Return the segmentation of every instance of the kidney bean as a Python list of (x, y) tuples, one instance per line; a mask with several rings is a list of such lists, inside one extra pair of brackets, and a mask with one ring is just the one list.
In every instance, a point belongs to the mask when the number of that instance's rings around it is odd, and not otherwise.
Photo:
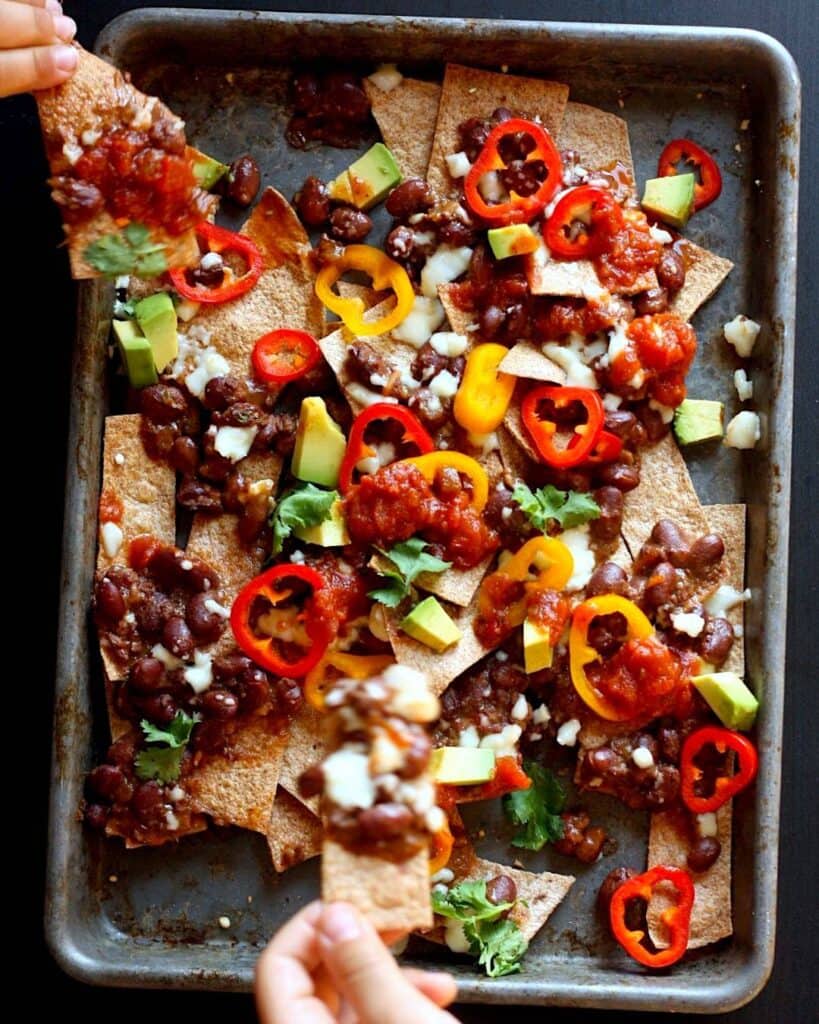
[(210, 411), (223, 411), (234, 403), (247, 401), (248, 395), (248, 389), (246, 383), (232, 374), (213, 378), (207, 382), (203, 397), (203, 403)]
[(160, 116), (152, 125), (149, 131), (149, 138), (154, 145), (173, 155), (180, 155), (184, 152), (186, 144), (186, 138), (184, 129), (176, 118)]
[(604, 429), (609, 432), (615, 434), (623, 440), (628, 440), (632, 432), (638, 421), (634, 413), (626, 410), (616, 409), (606, 411), (604, 421)]
[(415, 234), (411, 228), (402, 225), (391, 230), (387, 236), (385, 243), (385, 250), (388, 256), (404, 265), (422, 262), (424, 257), (415, 240)]
[[(610, 909), (612, 897), (617, 889), (626, 882), (637, 875), (636, 871), (628, 867), (623, 866), (614, 869), (606, 877), (600, 887), (597, 898), (597, 909), (610, 927)], [(626, 907), (625, 920), (626, 927), (632, 930), (639, 930), (644, 925), (645, 901), (634, 900), (629, 902)]]
[(582, 838), (579, 843), (575, 846), (574, 855), (577, 859), (583, 863), (592, 863), (598, 859), (607, 836), (605, 830), (601, 827), (597, 826), (593, 826), (586, 829)]
[(599, 481), (605, 485), (614, 487), (625, 493), (630, 491), (639, 485), (640, 477), (639, 471), (636, 466), (620, 462), (614, 462), (602, 466), (598, 474)]
[(178, 472), (188, 475), (195, 475), (199, 462), (199, 449), (193, 438), (183, 435), (175, 439), (167, 456), (170, 466)]
[(186, 560), (192, 562), (191, 568), (185, 571), (182, 583), (190, 592), (210, 592), (219, 588), (220, 584), (220, 579), (217, 573), (209, 566), (197, 559), (191, 558)]
[(222, 498), (220, 492), (211, 485), (192, 476), (184, 478), (177, 491), (177, 502), (184, 507), (194, 511), (199, 511), (215, 513), (222, 511)]
[(239, 705), (238, 699), (234, 694), (224, 690), (210, 689), (205, 694), (202, 700), (203, 710), (207, 716), (221, 720), (228, 720), (238, 715)]
[(373, 225), (371, 218), (364, 212), (350, 207), (343, 206), (335, 208), (330, 216), (330, 233), (333, 238), (346, 244), (363, 242), (371, 230)]
[(660, 755), (663, 760), (673, 763), (678, 763), (680, 754), (681, 744), (681, 738), (679, 730), (673, 727), (667, 726), (661, 726), (657, 732), (657, 741)]
[(667, 311), (669, 304), (668, 292), (662, 286), (644, 291), (633, 298), (635, 311), (638, 316), (653, 315), (662, 313)]
[(664, 248), (655, 270), (659, 284), (663, 288), (672, 293), (676, 292), (685, 284), (686, 271), (684, 262), (680, 254), (674, 248)]
[(52, 199), (60, 207), (63, 219), (68, 224), (76, 224), (90, 219), (104, 207), (104, 198), (100, 190), (93, 184), (64, 176), (53, 180)]
[(299, 216), (303, 222), (309, 226), (318, 227), (326, 223), (329, 219), (331, 207), (330, 200), (326, 184), (316, 176), (309, 176), (303, 184), (300, 190), (294, 198), (294, 203)]
[(318, 764), (311, 766), (301, 773), (298, 780), (298, 788), (301, 795), (306, 798), (309, 798), (320, 795), (323, 791), (325, 782), (323, 769), (321, 765)]
[(588, 630), (588, 643), (603, 657), (609, 657), (615, 653), (621, 645), (626, 635), (627, 629), (627, 624), (623, 615), (617, 611), (613, 613), (598, 616), (593, 619)]
[(727, 658), (732, 648), (735, 638), (732, 625), (728, 620), (722, 617), (708, 617), (703, 631), (697, 639), (697, 651), (702, 659), (718, 667), (722, 665)]
[(108, 815), (108, 809), (100, 804), (87, 804), (84, 811), (84, 816), (86, 824), (93, 829), (103, 831), (106, 827)]
[(602, 746), (588, 752), (586, 759), (592, 774), (605, 777), (613, 772), (622, 764), (622, 760), (616, 752), (609, 746)]
[(489, 305), (481, 311), (479, 321), (482, 335), (488, 338), (494, 338), (502, 328), (505, 318), (504, 310), (495, 305)]
[(140, 404), (142, 413), (152, 422), (156, 424), (167, 424), (184, 416), (188, 409), (188, 403), (185, 395), (177, 386), (165, 383), (159, 383), (142, 389), (140, 393)]
[(178, 708), (170, 693), (161, 693), (156, 695), (142, 697), (134, 702), (145, 717), (156, 724), (165, 725), (169, 724), (177, 714)]
[(172, 605), (164, 595), (156, 592), (149, 592), (134, 608), (134, 613), (139, 631), (146, 639), (155, 640), (159, 639), (166, 619), (173, 611)]
[(254, 666), (243, 671), (239, 679), (237, 690), (240, 702), (240, 709), (242, 714), (249, 714), (264, 706), (270, 699), (270, 684), (266, 673), (260, 668)]
[(233, 161), (223, 181), (223, 188), (225, 196), (237, 205), (244, 207), (249, 206), (257, 195), (260, 185), (261, 178), (259, 166), (253, 157), (248, 154), (244, 154)]
[(675, 800), (679, 791), (680, 775), (677, 767), (669, 764), (659, 764), (654, 776), (651, 789), (646, 792), (643, 806), (654, 809), (662, 808)]
[(721, 844), (717, 837), (698, 837), (687, 854), (687, 864), (692, 871), (700, 873), (705, 871), (713, 865), (720, 855), (721, 851)]
[(592, 493), (600, 509), (600, 514), (598, 518), (591, 521), (590, 526), (592, 536), (599, 540), (606, 541), (612, 541), (619, 536), (624, 504), (623, 494), (618, 488), (608, 485), (597, 489)]
[(529, 196), (535, 193), (546, 176), (545, 164), (540, 160), (525, 161), (519, 159), (512, 161), (503, 169), (499, 173), (501, 182), (508, 192), (513, 191), (522, 196)]
[(470, 118), (458, 126), (458, 133), (461, 150), (465, 152), (470, 162), (474, 163), (481, 151), (485, 145), (493, 125), (489, 121), (479, 118)]
[(592, 575), (586, 588), (586, 593), (588, 597), (611, 593), (623, 595), (627, 592), (628, 576), (621, 567), (612, 562), (605, 562), (596, 568)]
[(147, 561), (146, 568), (147, 573), (164, 591), (169, 591), (183, 584), (184, 571), (180, 564), (184, 557), (173, 547), (160, 544), (150, 555)]
[(654, 527), (651, 534), (651, 539), (665, 551), (667, 560), (678, 569), (687, 567), (689, 560), (689, 546), (676, 523), (670, 520), (660, 520)]
[(301, 686), (296, 680), (285, 677), (276, 678), (274, 685), (276, 693), (277, 703), (280, 710), (288, 715), (292, 715), (303, 703), (303, 692)]
[(509, 875), (500, 874), (490, 879), (486, 882), (486, 899), (495, 906), (507, 903), (514, 903), (517, 898), (517, 890), (516, 883)]
[(407, 221), (411, 215), (429, 210), (434, 204), (434, 196), (430, 187), (425, 180), (419, 177), (412, 177), (407, 179), (393, 189), (387, 199), (385, 204), (387, 212), (398, 221)]
[(106, 760), (110, 763), (126, 769), (132, 765), (136, 751), (136, 741), (133, 736), (128, 735), (121, 737), (109, 746), (106, 755)]
[(236, 679), (244, 671), (253, 667), (253, 663), (250, 659), (236, 651), (221, 655), (213, 660), (212, 667), (213, 676), (219, 683), (231, 679)]
[(404, 762), (398, 773), (402, 778), (407, 779), (415, 778), (423, 772), (428, 764), (432, 748), (431, 741), (426, 735), (418, 734), (413, 736), (411, 744), (404, 752)]
[(201, 264), (190, 271), (190, 276), (193, 283), (208, 288), (217, 288), (222, 284), (225, 274), (225, 269), (223, 263), (214, 263), (213, 265), (203, 266)]
[(176, 615), (169, 618), (164, 625), (162, 635), (163, 646), (175, 656), (184, 659), (191, 655), (195, 645), (193, 636), (184, 618)]
[(675, 568), (668, 562), (660, 562), (652, 571), (643, 592), (643, 603), (646, 608), (655, 609), (668, 604), (673, 598), (677, 585), (677, 577)]
[(208, 591), (203, 591), (193, 595), (188, 601), (185, 612), (185, 620), (190, 631), (199, 643), (212, 643), (219, 639), (225, 629), (225, 619), (217, 612), (211, 610), (206, 606), (213, 600), (210, 596)]
[(126, 613), (126, 604), (119, 587), (111, 580), (106, 575), (97, 582), (95, 600), (95, 608), (98, 615), (109, 623), (118, 623)]
[(143, 782), (136, 787), (131, 804), (131, 808), (141, 823), (149, 827), (160, 827), (164, 824), (165, 816), (165, 808), (164, 789), (156, 780)]
[(411, 827), (413, 820), (413, 814), (409, 807), (400, 803), (387, 802), (375, 805), (362, 811), (359, 815), (358, 821), (361, 833), (364, 838), (375, 841), (395, 838), (400, 836)]
[(533, 138), (526, 132), (518, 132), (512, 135), (508, 134), (502, 137), (498, 146), (498, 151), (506, 164), (510, 165), (516, 161), (523, 162), (528, 155), (534, 150), (536, 144)]
[(226, 746), (226, 736), (223, 722), (218, 719), (212, 718), (198, 723), (193, 730), (190, 743), (193, 750), (209, 754), (217, 754), (224, 753)]
[(132, 787), (121, 767), (109, 764), (100, 764), (89, 773), (86, 784), (90, 793), (110, 803), (128, 803), (132, 793)]
[(708, 568), (721, 560), (724, 554), (725, 548), (722, 538), (717, 534), (706, 534), (696, 539), (690, 547), (688, 567), (696, 574), (705, 572)]
[(128, 680), (128, 686), (141, 694), (150, 694), (162, 689), (165, 684), (165, 667), (159, 659), (152, 657), (144, 657), (135, 662), (131, 669)]

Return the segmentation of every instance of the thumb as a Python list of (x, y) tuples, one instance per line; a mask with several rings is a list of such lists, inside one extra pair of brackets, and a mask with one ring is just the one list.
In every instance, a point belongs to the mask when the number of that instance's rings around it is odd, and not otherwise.
[(393, 957), (370, 924), (350, 904), (334, 903), (325, 906), (317, 926), (319, 945), (323, 960), (338, 989), (357, 1014), (362, 1024), (456, 1024), (454, 1018), (440, 1009), (413, 986), (402, 973)]

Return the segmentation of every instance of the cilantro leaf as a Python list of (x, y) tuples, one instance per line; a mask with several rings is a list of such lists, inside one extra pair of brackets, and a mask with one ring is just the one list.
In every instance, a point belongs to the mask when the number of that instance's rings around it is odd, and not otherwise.
[(489, 901), (486, 894), (486, 880), (464, 880), (446, 891), (433, 891), (432, 896), (433, 911), (441, 916), (462, 921), (474, 921), (493, 920), (506, 910), (511, 909), (513, 903), (494, 904)]
[(464, 933), (470, 944), (470, 952), (478, 956), (478, 964), (484, 967), (487, 976), (495, 978), (521, 971), (521, 960), (528, 948), (528, 942), (515, 921), (507, 918), (489, 921), (470, 920), (464, 924)]
[(572, 528), (600, 516), (600, 507), (588, 492), (562, 491), (551, 485), (547, 485), (534, 492), (524, 483), (518, 482), (515, 487), (512, 496), (535, 527), (545, 532), (550, 521), (554, 520), (564, 529)]
[(179, 776), (182, 759), (194, 726), (202, 717), (197, 714), (190, 716), (180, 710), (166, 729), (162, 729), (143, 719), (140, 724), (147, 744), (160, 744), (147, 747), (138, 753), (135, 759), (136, 775), (142, 780), (156, 779), (164, 783), (174, 782)]
[(405, 597), (409, 596), (412, 584), (419, 575), (425, 572), (440, 573), (451, 567), (451, 562), (444, 561), (426, 552), (427, 542), (416, 536), (396, 545), (389, 551), (375, 549), (393, 565), (378, 569), (379, 574), (389, 581), (386, 587), (369, 592), (368, 596), (390, 607), (396, 607)]
[(308, 482), (303, 488), (289, 492), (280, 500), (270, 518), (270, 523), (273, 528), (272, 556), (278, 554), (282, 549), (283, 543), (291, 534), (294, 528), (308, 528), (319, 524), (327, 518), (334, 503), (340, 497), (337, 491), (325, 491)]
[(519, 848), (540, 851), (545, 844), (562, 838), (564, 827), (560, 814), (566, 803), (566, 792), (553, 774), (536, 762), (526, 762), (524, 767), (532, 782), (531, 787), (508, 794), (503, 799), (504, 812), (512, 823), (521, 827), (511, 844)]
[(132, 222), (125, 227), (122, 233), (105, 235), (87, 247), (83, 254), (86, 261), (106, 276), (111, 277), (134, 274), (139, 277), (155, 277), (168, 269), (164, 245), (150, 240), (150, 231), (146, 225)]

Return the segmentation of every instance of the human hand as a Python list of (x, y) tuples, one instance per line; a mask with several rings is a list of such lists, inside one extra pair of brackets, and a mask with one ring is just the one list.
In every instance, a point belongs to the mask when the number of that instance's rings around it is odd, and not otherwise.
[(257, 964), (255, 986), (257, 1007), (261, 1024), (457, 1024), (456, 1019), (440, 1008), (450, 1004), (456, 996), (456, 983), (449, 975), (399, 967), (373, 928), (352, 906), (342, 903), (323, 904), (314, 902), (302, 910), (281, 929), (264, 951)]
[(56, 86), (67, 80), (76, 68), (78, 60), (77, 50), (68, 45), (76, 33), (76, 24), (73, 19), (64, 15), (59, 0), (0, 0), (0, 97)]

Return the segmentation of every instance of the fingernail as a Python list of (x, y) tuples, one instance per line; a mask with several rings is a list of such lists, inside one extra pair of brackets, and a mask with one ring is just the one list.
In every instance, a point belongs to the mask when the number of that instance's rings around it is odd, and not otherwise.
[(357, 916), (354, 910), (345, 904), (329, 904), (325, 909), (321, 919), (320, 929), (324, 936), (333, 942), (342, 942), (357, 938), (361, 933)]
[(57, 37), (65, 41), (69, 41), (74, 38), (77, 30), (76, 22), (71, 17), (61, 15), (55, 15), (53, 19), (55, 32)]
[(78, 60), (78, 53), (73, 47), (67, 46), (60, 46), (56, 48), (55, 57), (55, 65), (58, 70), (67, 72), (72, 71), (76, 68)]
[(59, 0), (46, 0), (45, 9), (49, 12), (56, 15), (62, 15), (62, 6)]

